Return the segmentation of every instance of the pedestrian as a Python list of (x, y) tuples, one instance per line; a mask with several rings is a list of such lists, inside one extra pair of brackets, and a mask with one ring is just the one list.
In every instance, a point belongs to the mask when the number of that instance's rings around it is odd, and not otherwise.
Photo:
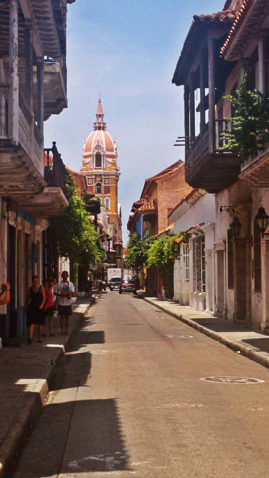
[(32, 342), (35, 324), (38, 326), (38, 342), (41, 343), (42, 341), (41, 337), (43, 330), (45, 316), (44, 313), (44, 309), (46, 298), (44, 287), (40, 284), (38, 276), (33, 276), (32, 281), (32, 285), (29, 291), (29, 300), (27, 312), (27, 320), (29, 328), (29, 334), (28, 343), (31, 344)]
[(45, 309), (45, 317), (48, 319), (49, 333), (50, 336), (54, 336), (53, 331), (53, 325), (54, 309), (55, 311), (54, 304), (54, 283), (52, 279), (50, 279), (45, 281), (44, 286), (46, 297), (46, 301), (44, 311)]
[(9, 303), (10, 301), (10, 285), (7, 283), (3, 283), (1, 284), (0, 297), (0, 305), (4, 305)]
[(100, 299), (102, 292), (103, 288), (103, 284), (102, 280), (98, 280), (97, 283), (97, 289), (95, 297), (97, 297), (97, 295)]
[(58, 312), (60, 317), (61, 333), (63, 335), (69, 335), (69, 320), (72, 313), (72, 299), (75, 295), (75, 289), (73, 283), (68, 280), (69, 275), (67, 271), (62, 271), (62, 281), (57, 284), (55, 291), (56, 295), (58, 298)]

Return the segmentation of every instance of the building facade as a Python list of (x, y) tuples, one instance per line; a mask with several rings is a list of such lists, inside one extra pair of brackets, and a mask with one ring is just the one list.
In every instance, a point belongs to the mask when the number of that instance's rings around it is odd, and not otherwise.
[(32, 275), (37, 274), (41, 279), (44, 273), (43, 268), (44, 264), (43, 233), (48, 227), (50, 217), (62, 213), (68, 204), (60, 185), (55, 181), (49, 185), (46, 180), (44, 172), (44, 152), (43, 123), (53, 114), (58, 114), (67, 106), (66, 85), (66, 27), (67, 5), (74, 0), (64, 0), (60, 2), (53, 0), (44, 0), (40, 10), (40, 2), (35, 0), (11, 0), (0, 3), (0, 28), (1, 32), (0, 53), (0, 206), (1, 213), (0, 222), (0, 282), (10, 281), (11, 289), (11, 298), (9, 306), (0, 307), (0, 334), (5, 342), (9, 336), (25, 335), (25, 310), (26, 298)]
[(203, 189), (193, 189), (174, 209), (169, 216), (170, 220), (173, 225), (171, 232), (175, 234), (182, 232), (187, 233), (187, 237), (183, 238), (183, 236), (176, 240), (178, 243), (178, 254), (174, 266), (174, 300), (183, 305), (189, 305), (198, 310), (206, 310), (211, 312), (215, 312), (215, 302), (214, 275), (215, 277), (214, 258), (215, 228), (215, 200), (214, 195), (206, 193)]
[[(195, 15), (177, 64), (173, 80), (176, 85), (184, 85), (185, 121), (185, 145), (186, 179), (189, 184), (215, 194), (216, 200), (215, 253), (215, 309), (218, 314), (257, 329), (265, 330), (269, 329), (268, 294), (269, 287), (268, 274), (268, 236), (264, 234), (259, 225), (259, 217), (269, 212), (269, 152), (267, 143), (262, 144), (255, 153), (250, 153), (245, 158), (240, 152), (231, 150), (223, 135), (223, 131), (232, 127), (227, 118), (234, 115), (226, 95), (235, 95), (244, 77), (249, 91), (257, 90), (267, 96), (269, 92), (269, 72), (268, 68), (269, 48), (269, 5), (267, 0), (227, 0), (222, 11), (207, 15)], [(197, 37), (200, 45), (197, 50)]]

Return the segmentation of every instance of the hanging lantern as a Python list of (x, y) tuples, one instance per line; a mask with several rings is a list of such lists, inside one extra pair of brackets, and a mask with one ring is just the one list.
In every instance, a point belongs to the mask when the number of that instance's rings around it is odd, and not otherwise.
[(234, 238), (238, 238), (240, 233), (241, 228), (241, 224), (237, 216), (235, 216), (232, 223), (230, 225), (230, 229), (231, 227), (232, 234)]
[(266, 213), (265, 209), (262, 207), (260, 207), (256, 216), (255, 215), (255, 220), (257, 220), (259, 229), (262, 234), (264, 234), (264, 233), (267, 228), (269, 220), (269, 216)]

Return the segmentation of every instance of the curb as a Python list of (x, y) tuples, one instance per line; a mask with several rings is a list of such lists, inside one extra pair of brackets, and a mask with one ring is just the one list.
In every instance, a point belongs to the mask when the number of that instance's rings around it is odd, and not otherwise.
[(55, 367), (60, 360), (65, 354), (65, 350), (74, 335), (80, 327), (83, 320), (87, 315), (92, 305), (89, 303), (82, 317), (75, 323), (70, 335), (62, 347), (55, 351), (55, 356), (47, 373), (47, 374), (39, 388), (35, 390), (34, 396), (29, 400), (27, 408), (20, 412), (16, 418), (16, 422), (2, 443), (0, 454), (0, 478), (4, 478), (7, 471), (20, 447), (21, 441), (24, 435), (29, 429), (32, 423), (37, 419), (41, 412), (44, 405), (45, 405), (49, 391), (49, 383)]
[(246, 346), (239, 343), (234, 342), (224, 337), (218, 333), (207, 328), (199, 324), (192, 320), (168, 310), (160, 304), (156, 303), (145, 297), (144, 300), (150, 304), (158, 308), (164, 312), (191, 327), (197, 330), (207, 336), (221, 343), (234, 351), (238, 353), (239, 352), (243, 355), (269, 369), (269, 357), (262, 355), (261, 356), (262, 352), (258, 352), (249, 348)]

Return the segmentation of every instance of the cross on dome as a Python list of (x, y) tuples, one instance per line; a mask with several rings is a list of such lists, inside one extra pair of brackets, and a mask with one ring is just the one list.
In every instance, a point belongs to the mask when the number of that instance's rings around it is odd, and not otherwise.
[(104, 115), (102, 107), (101, 99), (99, 97), (98, 103), (96, 117), (96, 121), (94, 124), (94, 130), (105, 130), (106, 128), (106, 124), (104, 121)]

